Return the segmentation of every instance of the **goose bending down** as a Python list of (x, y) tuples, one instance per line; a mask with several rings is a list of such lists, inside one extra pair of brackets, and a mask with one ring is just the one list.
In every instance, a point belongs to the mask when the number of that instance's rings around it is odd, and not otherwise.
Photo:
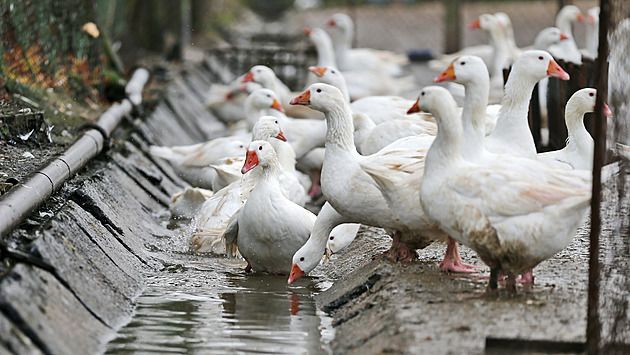
[(154, 157), (162, 158), (170, 162), (181, 177), (194, 187), (199, 187), (209, 189), (213, 189), (212, 185), (216, 177), (216, 173), (209, 165), (214, 163), (223, 158), (233, 156), (242, 155), (245, 150), (247, 145), (244, 141), (230, 137), (219, 137), (204, 143), (200, 143), (186, 146), (175, 146), (171, 147), (153, 146), (150, 147), (150, 154)]
[(393, 120), (376, 125), (366, 114), (356, 113), (353, 115), (354, 135), (354, 139), (358, 152), (363, 155), (369, 155), (377, 152), (391, 143), (399, 139), (412, 136), (424, 135), (435, 136), (438, 127), (432, 125), (425, 121), (421, 121), (419, 125), (412, 120)]
[[(380, 72), (365, 70), (355, 70), (351, 71), (341, 71), (345, 79), (350, 97), (353, 100), (368, 96), (379, 95), (398, 95), (415, 87), (415, 80), (412, 75), (397, 77), (393, 77)], [(317, 67), (337, 67), (334, 57), (334, 51), (330, 37), (323, 29), (315, 28), (306, 31), (309, 38), (316, 48), (318, 58)]]
[[(381, 227), (394, 232), (392, 247), (389, 256), (404, 260), (412, 258), (415, 254), (415, 249), (419, 249), (436, 240), (445, 240), (447, 235), (424, 217), (417, 200), (413, 202), (415, 208), (404, 205), (415, 211), (404, 211), (404, 207), (393, 211), (375, 178), (377, 175), (383, 180), (404, 180), (413, 191), (413, 185), (417, 180), (417, 176), (410, 173), (419, 170), (423, 162), (426, 143), (415, 148), (385, 148), (377, 153), (367, 156), (360, 156), (354, 147), (352, 117), (349, 105), (337, 88), (326, 84), (318, 83), (310, 86), (308, 90), (293, 100), (292, 104), (306, 105), (324, 112), (328, 126), (325, 155), (322, 170), (321, 180), (322, 192), (330, 206), (325, 205), (320, 212), (309, 240), (293, 257), (294, 263), (289, 283), (309, 272), (317, 265), (325, 249), (327, 237), (335, 226), (342, 223), (361, 223)], [(415, 218), (405, 218), (412, 213), (416, 213)]]
[(549, 48), (549, 51), (555, 58), (576, 64), (582, 64), (582, 57), (581, 53), (578, 49), (577, 45), (573, 36), (572, 26), (576, 21), (584, 22), (584, 17), (579, 8), (573, 5), (565, 5), (559, 12), (556, 17), (555, 26), (561, 30), (569, 39), (562, 41), (557, 45), (554, 45)]
[(227, 250), (233, 250), (233, 246), (237, 246), (240, 253), (254, 271), (288, 275), (291, 269), (292, 259), (293, 254), (302, 246), (309, 236), (316, 218), (314, 214), (286, 198), (281, 189), (279, 178), (281, 167), (274, 149), (267, 141), (253, 141), (248, 147), (246, 159), (242, 169), (243, 174), (253, 169), (261, 169), (261, 175), (244, 205), (233, 215), (223, 235)]
[(329, 21), (328, 26), (339, 30), (338, 36), (333, 37), (336, 64), (341, 71), (374, 71), (393, 76), (398, 76), (403, 74), (403, 66), (409, 63), (407, 56), (389, 51), (366, 48), (352, 48), (354, 36), (354, 24), (351, 18), (347, 14), (341, 13), (335, 13)]
[[(200, 252), (208, 252), (221, 253), (225, 252), (220, 238), (230, 218), (245, 202), (260, 177), (260, 170), (256, 170), (251, 173), (245, 174), (242, 179), (231, 183), (217, 192), (203, 204), (200, 210), (191, 223), (191, 245), (193, 250)], [(275, 117), (269, 116), (263, 116), (256, 125), (252, 133), (254, 140), (282, 141), (286, 140)], [(302, 204), (305, 199), (305, 194), (303, 189), (297, 194), (292, 193), (294, 186), (300, 183), (290, 183), (291, 179), (290, 174), (281, 173), (280, 177), (286, 181), (283, 185), (285, 196), (292, 198)], [(282, 151), (292, 147), (286, 145), (278, 144), (278, 150), (282, 156)]]
[[(553, 164), (571, 169), (581, 169), (592, 170), (593, 162), (594, 143), (593, 139), (585, 128), (583, 120), (584, 114), (595, 111), (595, 103), (597, 90), (592, 88), (585, 88), (575, 92), (567, 102), (565, 110), (565, 121), (568, 133), (567, 142), (566, 146), (559, 150), (541, 153), (537, 155), (538, 160), (548, 162)], [(606, 117), (611, 117), (612, 113), (606, 104), (604, 104), (604, 112)]]
[[(456, 111), (455, 101), (446, 89), (439, 87), (427, 87), (422, 90), (418, 102), (419, 109), (434, 113), (439, 126), (437, 136), (426, 157), (425, 174), (420, 188), (421, 202), (427, 215), (459, 242), (471, 247), (490, 268), (491, 272), (488, 288), (490, 292), (497, 289), (497, 278), (499, 273), (507, 275), (507, 290), (516, 291), (515, 277), (551, 257), (570, 243), (589, 206), (591, 178), (588, 171), (570, 171), (534, 161), (539, 167), (526, 173), (522, 170), (505, 168), (512, 156), (504, 155), (502, 164), (496, 165), (490, 162), (474, 163), (467, 161), (462, 155), (462, 127)], [(516, 167), (523, 158), (517, 158)]]
[(214, 193), (209, 190), (200, 188), (186, 187), (185, 189), (176, 193), (171, 196), (171, 202), (168, 209), (170, 210), (172, 219), (192, 219), (198, 212), (205, 201), (211, 197)]
[[(242, 78), (243, 83), (253, 82), (258, 84), (265, 88), (269, 89), (276, 93), (281, 103), (287, 103), (297, 94), (290, 90), (290, 88), (279, 79), (271, 68), (263, 65), (256, 65), (249, 70)], [(302, 107), (287, 107), (287, 114), (292, 117), (305, 118), (314, 118), (321, 119), (323, 118), (322, 114), (308, 108)]]

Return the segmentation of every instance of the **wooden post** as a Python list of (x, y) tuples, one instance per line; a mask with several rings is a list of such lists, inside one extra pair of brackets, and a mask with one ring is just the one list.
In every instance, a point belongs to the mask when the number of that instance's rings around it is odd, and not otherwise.
[(601, 277), (599, 260), (601, 219), (600, 213), (601, 197), (601, 169), (604, 159), (606, 144), (606, 120), (603, 111), (604, 99), (607, 95), (608, 81), (608, 68), (607, 64), (609, 47), (607, 38), (609, 22), (611, 21), (611, 5), (609, 0), (600, 0), (600, 12), (598, 56), (595, 69), (595, 86), (597, 90), (594, 135), (594, 153), (591, 210), (591, 224), (589, 258), (588, 304), (587, 313), (587, 328), (586, 332), (587, 342), (587, 351), (589, 355), (599, 354), (601, 339), (601, 322), (599, 316), (599, 298)]
[(452, 53), (458, 51), (460, 48), (460, 8), (459, 10), (460, 0), (446, 0), (443, 2), (445, 9), (445, 53)]

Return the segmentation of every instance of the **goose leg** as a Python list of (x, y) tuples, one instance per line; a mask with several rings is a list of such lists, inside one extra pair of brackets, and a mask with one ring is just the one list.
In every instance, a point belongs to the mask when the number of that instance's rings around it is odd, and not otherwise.
[(534, 283), (534, 280), (533, 269), (531, 269), (524, 274), (522, 274), (521, 278), (516, 280), (516, 282), (521, 283)]
[(308, 192), (308, 196), (312, 198), (313, 198), (321, 194), (321, 187), (320, 182), (321, 172), (318, 170), (312, 170), (310, 175), (311, 177), (311, 186)]
[(498, 268), (491, 268), (491, 270), (487, 288), (487, 292), (490, 293), (496, 293), (498, 289)]
[(466, 273), (474, 273), (478, 271), (474, 269), (479, 269), (484, 267), (468, 265), (463, 263), (460, 255), (458, 250), (458, 246), (456, 241), (450, 237), (448, 237), (447, 242), (447, 247), (445, 255), (443, 260), (440, 264), (439, 267), (442, 271), (446, 271)]
[(513, 293), (514, 295), (517, 291), (516, 286), (516, 280), (514, 275), (508, 275), (506, 281), (506, 288), (509, 293)]
[(375, 256), (374, 258), (385, 257), (389, 259), (394, 261), (405, 262), (412, 261), (417, 255), (414, 249), (409, 247), (400, 240), (401, 233), (397, 231), (394, 234), (392, 238), (392, 245), (390, 249), (384, 253)]

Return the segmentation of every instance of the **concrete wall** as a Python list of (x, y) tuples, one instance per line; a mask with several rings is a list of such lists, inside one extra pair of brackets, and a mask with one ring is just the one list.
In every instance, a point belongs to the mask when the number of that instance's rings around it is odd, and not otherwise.
[(158, 255), (152, 255), (150, 246), (160, 238), (174, 236), (156, 216), (167, 208), (171, 195), (186, 185), (172, 170), (169, 165), (152, 159), (148, 153), (148, 145), (179, 145), (196, 143), (220, 132), (225, 127), (206, 111), (203, 105), (203, 98), (211, 83), (212, 75), (202, 63), (185, 66), (166, 87), (165, 97), (147, 118), (133, 118), (111, 135), (117, 139), (110, 150), (103, 154), (84, 171), (67, 183), (64, 198), (54, 216), (34, 233), (29, 230), (29, 238), (34, 240), (30, 245), (21, 247), (54, 267), (53, 273), (23, 262), (11, 262), (0, 278), (0, 353), (29, 354), (86, 354), (103, 352), (107, 343), (130, 318), (134, 309), (134, 299), (142, 292), (146, 273), (164, 267)]

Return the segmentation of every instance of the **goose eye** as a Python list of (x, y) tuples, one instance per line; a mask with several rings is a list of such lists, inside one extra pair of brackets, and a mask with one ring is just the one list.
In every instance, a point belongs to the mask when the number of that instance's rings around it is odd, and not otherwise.
[(261, 146), (259, 146), (259, 150), (262, 150), (264, 148)]
[(336, 72), (334, 70), (330, 70), (332, 71), (330, 72), (334, 74)]
[(594, 95), (594, 93), (592, 92), (588, 94), (590, 95), (589, 96), (593, 97)]
[(301, 256), (300, 261), (304, 261), (305, 259), (306, 258), (302, 257)]
[(463, 66), (467, 63), (465, 62), (464, 62), (459, 63)]
[(321, 89), (319, 89), (315, 90), (319, 93), (321, 92)]
[(334, 236), (330, 236), (330, 240), (334, 240)]
[(543, 56), (539, 56), (538, 58), (539, 60), (543, 60), (544, 59)]
[(425, 92), (421, 92), (421, 96), (425, 96)]
[(278, 123), (277, 119), (275, 122), (274, 120), (275, 124), (279, 124)]

